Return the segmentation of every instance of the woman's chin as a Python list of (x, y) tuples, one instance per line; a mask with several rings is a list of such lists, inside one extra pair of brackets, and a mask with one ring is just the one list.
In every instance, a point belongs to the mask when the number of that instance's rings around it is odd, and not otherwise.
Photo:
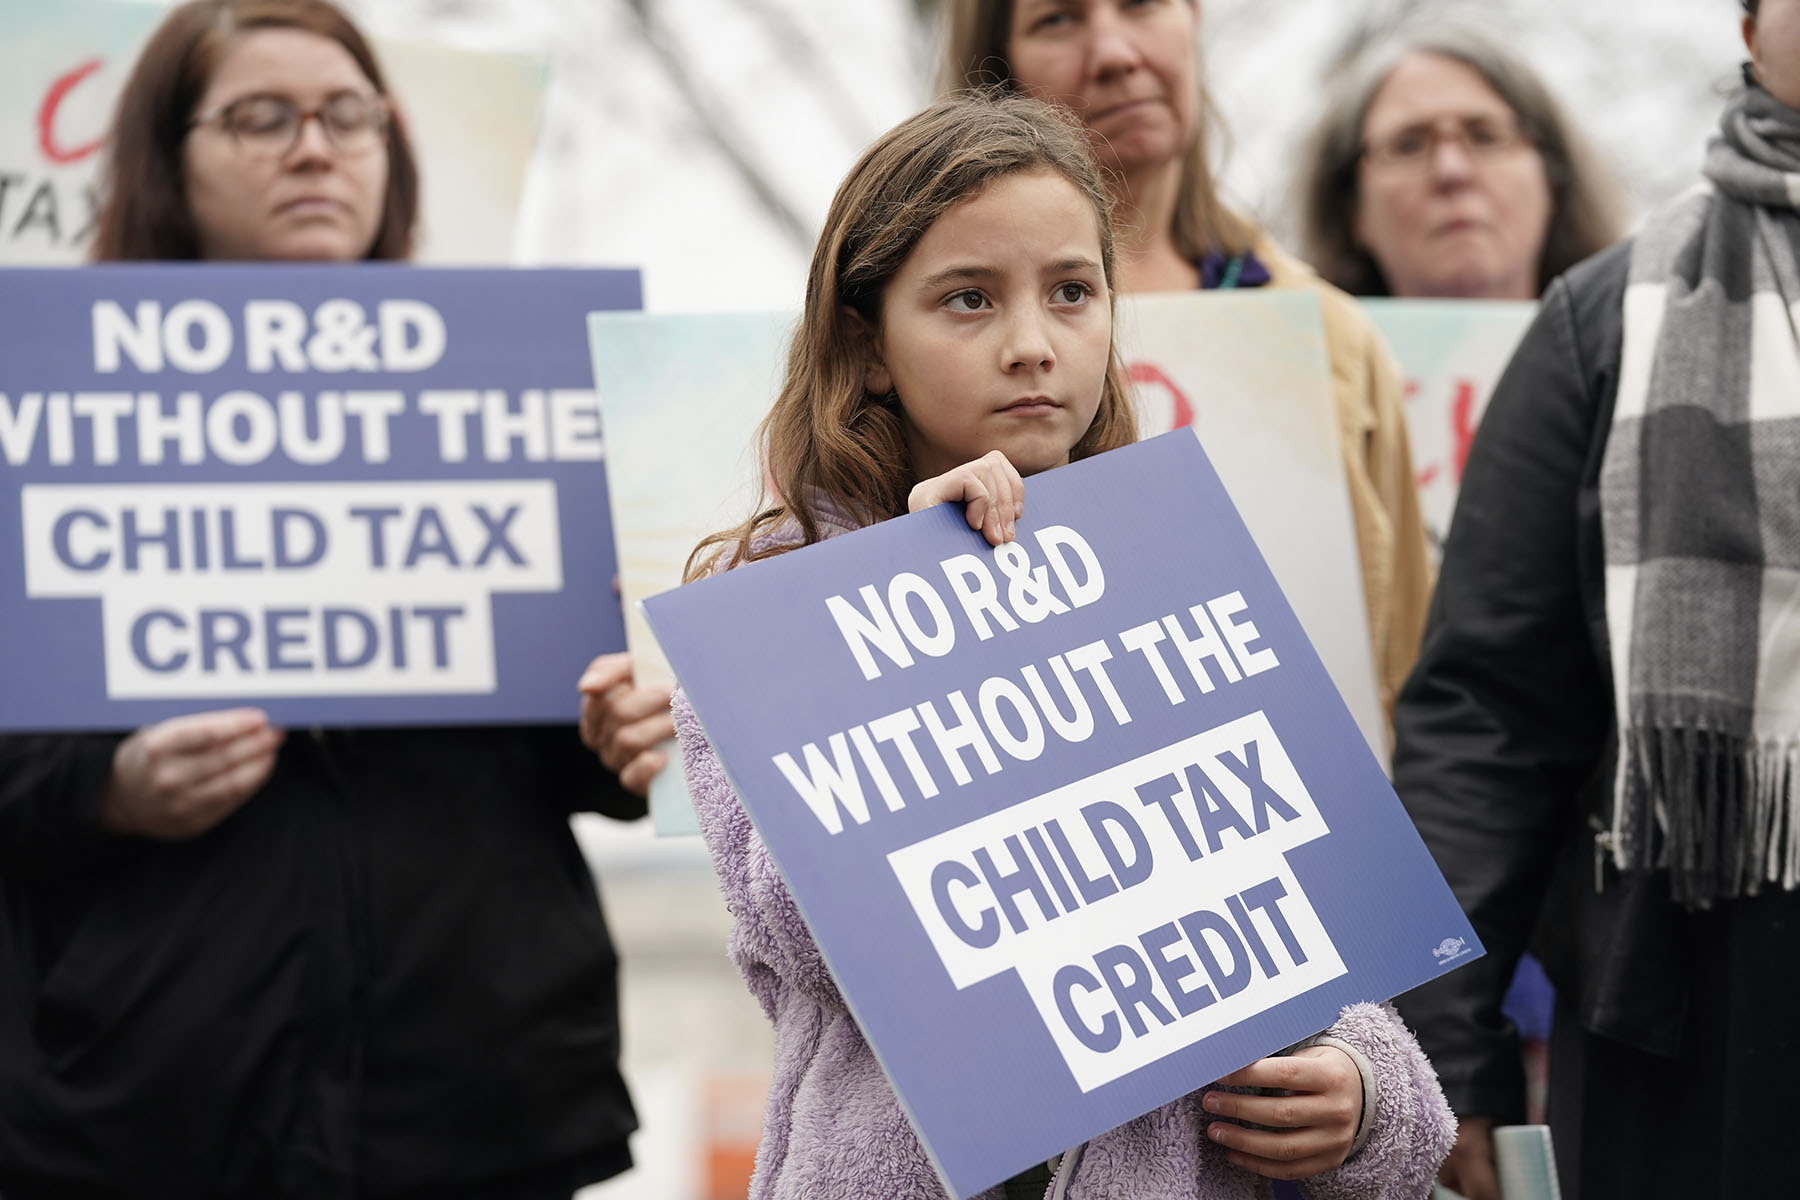
[(1090, 142), (1096, 158), (1105, 167), (1127, 177), (1138, 176), (1169, 167), (1178, 160), (1183, 149), (1179, 130), (1170, 122), (1154, 123), (1144, 122), (1108, 135), (1099, 130), (1090, 129)]
[(332, 227), (316, 227), (298, 230), (273, 240), (262, 257), (270, 261), (307, 262), (346, 262), (359, 260), (366, 256), (371, 241), (354, 231)]

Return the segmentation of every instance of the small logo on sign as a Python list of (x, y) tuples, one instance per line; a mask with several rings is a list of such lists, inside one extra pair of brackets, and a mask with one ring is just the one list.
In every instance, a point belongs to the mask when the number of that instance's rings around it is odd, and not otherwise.
[(1465, 940), (1458, 937), (1447, 937), (1431, 950), (1433, 955), (1443, 965), (1456, 960), (1468, 953)]

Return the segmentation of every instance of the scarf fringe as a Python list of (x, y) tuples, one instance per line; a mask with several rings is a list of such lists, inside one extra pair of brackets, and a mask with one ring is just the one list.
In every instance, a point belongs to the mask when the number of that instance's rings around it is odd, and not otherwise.
[(1668, 728), (1632, 726), (1624, 732), (1620, 794), (1616, 800), (1611, 842), (1616, 866), (1622, 871), (1666, 870), (1674, 900), (1690, 908), (1708, 908), (1716, 901), (1758, 894), (1766, 883), (1791, 891), (1800, 885), (1800, 815), (1795, 812), (1795, 782), (1800, 779), (1800, 740), (1765, 741), (1689, 727)]

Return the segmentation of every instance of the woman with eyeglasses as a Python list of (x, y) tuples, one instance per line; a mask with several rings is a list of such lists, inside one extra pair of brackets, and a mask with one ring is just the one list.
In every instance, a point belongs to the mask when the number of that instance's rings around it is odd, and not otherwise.
[[(419, 176), (404, 126), (393, 115), (368, 45), (341, 15), (332, 21), (322, 5), (241, 2), (187, 5), (171, 14), (149, 43), (122, 95), (112, 134), (106, 199), (92, 251), (97, 260), (403, 260), (410, 257), (418, 212)], [(320, 30), (340, 26), (355, 44)]]
[(1119, 288), (1126, 292), (1269, 287), (1308, 290), (1320, 303), (1379, 692), (1389, 707), (1415, 656), (1432, 582), (1402, 405), (1402, 383), (1389, 351), (1362, 310), (1227, 206), (1216, 190), (1208, 151), (1218, 118), (1205, 86), (1200, 59), (1199, 0), (953, 0), (941, 83), (945, 90), (995, 87), (1063, 105), (1082, 121), (1109, 181), (1119, 231)]
[[(1324, 277), (1355, 295), (1445, 299), (1534, 300), (1553, 277), (1614, 242), (1622, 231), (1614, 189), (1545, 85), (1528, 64), (1469, 24), (1417, 21), (1370, 42), (1337, 76), (1303, 157), (1303, 251)], [(1503, 1016), (1524, 1042), (1534, 1081), (1541, 1085), (1543, 1053), (1550, 1034), (1553, 993), (1535, 956), (1525, 956), (1507, 997)], [(1509, 1122), (1537, 1109), (1521, 1094), (1504, 1105)]]
[(1414, 25), (1374, 42), (1338, 75), (1302, 159), (1303, 253), (1326, 279), (1354, 295), (1418, 298), (1535, 299), (1555, 275), (1614, 242), (1623, 231), (1615, 191), (1548, 90), (1529, 65), (1472, 27), (1437, 23)]
[[(0, 1193), (10, 1200), (41, 1197), (566, 1199), (578, 1188), (626, 1169), (635, 1117), (619, 1071), (615, 961), (591, 876), (567, 825), (577, 809), (633, 818), (644, 808), (567, 727), (279, 731), (256, 709), (200, 712), (122, 734), (0, 737)], [(173, 10), (148, 42), (119, 101), (95, 253), (100, 260), (395, 260), (409, 256), (418, 212), (418, 175), (405, 131), (367, 41), (327, 0), (198, 0)]]

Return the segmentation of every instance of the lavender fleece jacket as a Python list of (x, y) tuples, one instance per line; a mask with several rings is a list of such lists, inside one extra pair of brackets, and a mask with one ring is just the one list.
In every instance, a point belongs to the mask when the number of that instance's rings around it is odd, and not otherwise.
[[(850, 1014), (792, 897), (733, 789), (684, 692), (676, 690), (673, 707), (688, 787), (729, 908), (735, 919), (728, 950), (776, 1031), (776, 1060), (749, 1200), (944, 1200), (944, 1190), (879, 1063)], [(1336, 1023), (1319, 1036), (1361, 1056), (1366, 1080), (1372, 1067), (1375, 1095), (1366, 1095), (1360, 1146), (1343, 1165), (1300, 1184), (1311, 1200), (1412, 1200), (1426, 1197), (1454, 1137), (1455, 1123), (1431, 1067), (1410, 1033), (1387, 1005), (1358, 1004), (1344, 1009)], [(1068, 1200), (1257, 1200), (1273, 1195), (1269, 1180), (1230, 1165), (1222, 1148), (1203, 1135), (1210, 1118), (1200, 1107), (1202, 1089), (1095, 1138), (1064, 1158)], [(826, 537), (849, 531), (853, 523), (827, 510), (820, 519)], [(997, 1187), (976, 1200), (1001, 1200)]]
[[(684, 693), (677, 691), (673, 705), (690, 793), (734, 922), (729, 951), (776, 1031), (776, 1059), (750, 1200), (942, 1200), (944, 1191), (873, 1053), (856, 1026), (783, 880), (731, 786)], [(1377, 1094), (1365, 1100), (1366, 1141), (1345, 1164), (1301, 1184), (1304, 1193), (1319, 1200), (1405, 1200), (1428, 1196), (1436, 1169), (1447, 1153), (1456, 1127), (1430, 1067), (1411, 1035), (1387, 1006), (1360, 1004), (1346, 1008), (1325, 1035), (1359, 1051), (1373, 1067)], [(1269, 1181), (1232, 1166), (1203, 1132), (1207, 1121), (1195, 1092), (1092, 1140), (1075, 1162), (1068, 1200), (1248, 1200), (1271, 1195)]]

